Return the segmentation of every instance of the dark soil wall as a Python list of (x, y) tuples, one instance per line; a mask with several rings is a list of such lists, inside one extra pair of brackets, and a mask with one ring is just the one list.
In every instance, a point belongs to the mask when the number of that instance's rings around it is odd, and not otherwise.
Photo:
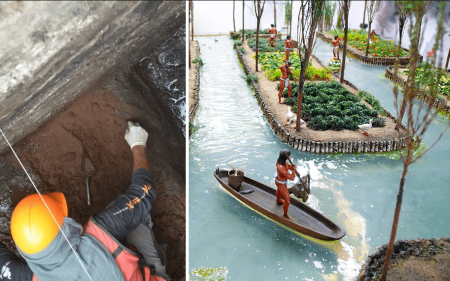
[[(124, 138), (127, 120), (137, 121), (149, 132), (147, 145), (148, 159), (156, 180), (157, 198), (152, 210), (154, 225), (168, 243), (168, 273), (175, 280), (185, 280), (185, 204), (186, 200), (184, 108), (185, 104), (185, 2), (144, 2), (134, 3), (128, 2), (125, 14), (120, 15), (120, 23), (110, 23), (104, 37), (92, 45), (89, 54), (80, 55), (77, 65), (59, 58), (65, 66), (59, 77), (43, 82), (46, 86), (36, 91), (29, 85), (30, 97), (14, 101), (20, 105), (13, 108), (0, 122), (10, 140), (15, 140), (14, 147), (42, 193), (57, 191), (63, 192), (68, 200), (69, 215), (83, 225), (91, 215), (101, 210), (121, 193), (127, 189), (131, 179), (133, 161), (131, 151)], [(0, 155), (0, 240), (15, 251), (10, 234), (9, 221), (14, 207), (24, 197), (35, 192), (10, 150), (4, 148), (5, 142), (0, 137), (4, 153)], [(90, 183), (91, 206), (87, 206), (86, 177), (91, 174)], [(36, 100), (41, 107), (32, 114), (26, 112), (36, 106)], [(64, 94), (46, 96), (53, 89)], [(71, 76), (67, 83), (62, 83), (61, 76)]]

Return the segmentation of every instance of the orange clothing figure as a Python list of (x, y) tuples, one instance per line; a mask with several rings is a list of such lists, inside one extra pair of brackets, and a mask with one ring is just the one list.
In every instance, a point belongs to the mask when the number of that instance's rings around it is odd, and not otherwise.
[(292, 93), (292, 89), (291, 85), (289, 81), (289, 75), (293, 78), (296, 83), (297, 79), (295, 78), (294, 77), (292, 72), (290, 68), (291, 63), (292, 64), (290, 61), (286, 61), (286, 64), (280, 67), (281, 73), (282, 71), (282, 76), (280, 79), (280, 89), (278, 94), (279, 100), (280, 105), (281, 103), (281, 96), (284, 89), (287, 84), (289, 90), (288, 93), (288, 97), (290, 97)]
[[(279, 157), (276, 164), (277, 170), (277, 176), (275, 179), (275, 183), (277, 187), (276, 196), (277, 196), (276, 203), (279, 205), (283, 205), (284, 212), (283, 217), (290, 220), (292, 219), (287, 214), (290, 203), (290, 198), (286, 183), (288, 179), (292, 181), (295, 179), (295, 173), (296, 165), (290, 165), (286, 162), (287, 158), (287, 155), (290, 155), (290, 151), (287, 149), (284, 150), (280, 151)], [(289, 170), (294, 171), (291, 173), (289, 173)], [(280, 198), (283, 197), (283, 199)]]
[(293, 49), (291, 45), (291, 40), (290, 42), (291, 37), (292, 36), (288, 35), (285, 42), (285, 53), (286, 55), (284, 60), (282, 61), (288, 61), (289, 59), (290, 51)]
[(271, 28), (268, 31), (270, 35), (269, 41), (267, 46), (270, 46), (271, 42), (273, 42), (273, 47), (275, 47), (275, 43), (277, 32), (276, 27), (275, 29), (274, 24), (271, 24)]

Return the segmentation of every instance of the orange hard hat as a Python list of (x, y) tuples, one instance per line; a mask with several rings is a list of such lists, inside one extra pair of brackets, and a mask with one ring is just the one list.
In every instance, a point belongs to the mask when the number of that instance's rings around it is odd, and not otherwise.
[(37, 194), (30, 195), (21, 200), (14, 210), (11, 219), (11, 233), (14, 241), (20, 250), (27, 254), (32, 254), (37, 253), (46, 248), (53, 240), (59, 232), (59, 228), (63, 223), (64, 217), (68, 217), (68, 212), (67, 203), (63, 193), (56, 192), (43, 195), (42, 196), (58, 224), (57, 226), (55, 222), (40, 196)]

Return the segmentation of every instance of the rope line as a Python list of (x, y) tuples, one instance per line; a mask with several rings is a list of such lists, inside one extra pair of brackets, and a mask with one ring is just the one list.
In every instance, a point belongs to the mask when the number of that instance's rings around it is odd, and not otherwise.
[(4, 133), (0, 127), (0, 131), (5, 139), (10, 148), (23, 169), (24, 170), (33, 186), (43, 202), (49, 212), (54, 220), (60, 231), (69, 245), (88, 277), (90, 281), (92, 281), (92, 279), (79, 257), (75, 251), (73, 247), (64, 233), (61, 228), (53, 214), (43, 198), (41, 194), (33, 181), (31, 177), (25, 168), (18, 156), (6, 137)]

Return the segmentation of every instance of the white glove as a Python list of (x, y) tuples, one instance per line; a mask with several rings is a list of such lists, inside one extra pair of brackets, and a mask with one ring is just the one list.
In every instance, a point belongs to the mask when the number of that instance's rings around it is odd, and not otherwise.
[(146, 146), (147, 139), (148, 137), (148, 133), (138, 124), (140, 123), (134, 123), (130, 121), (128, 121), (128, 126), (130, 127), (126, 130), (125, 137), (126, 140), (132, 149), (133, 147), (137, 145), (141, 145)]

